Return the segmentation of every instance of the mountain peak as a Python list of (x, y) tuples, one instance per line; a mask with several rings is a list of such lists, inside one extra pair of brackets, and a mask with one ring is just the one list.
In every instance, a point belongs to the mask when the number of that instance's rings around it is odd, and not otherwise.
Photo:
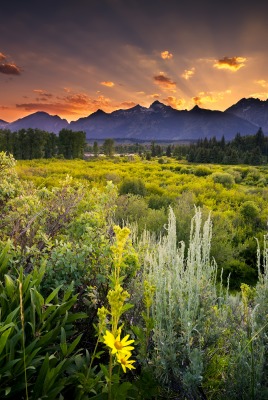
[(105, 113), (102, 109), (98, 109), (98, 110), (91, 114), (91, 116), (97, 116), (106, 115), (106, 111)]
[(196, 112), (194, 113), (199, 112), (208, 111), (205, 109), (200, 107), (196, 104), (190, 111), (191, 112)]
[(164, 104), (157, 100), (156, 100), (149, 106), (151, 107), (148, 107), (153, 109), (166, 107)]

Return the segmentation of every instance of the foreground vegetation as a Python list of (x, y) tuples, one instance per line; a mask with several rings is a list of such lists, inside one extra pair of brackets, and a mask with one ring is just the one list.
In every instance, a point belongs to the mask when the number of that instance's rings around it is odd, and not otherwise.
[[(168, 159), (145, 161), (135, 157), (85, 161), (44, 160), (20, 161), (16, 167), (13, 157), (0, 153), (0, 205), (1, 219), (0, 242), (0, 397), (8, 399), (162, 399), (266, 399), (268, 395), (267, 368), (267, 334), (268, 256), (265, 238), (267, 215), (266, 167), (203, 166), (184, 164)], [(230, 292), (228, 285), (237, 291)], [(261, 247), (257, 247), (256, 235)]]

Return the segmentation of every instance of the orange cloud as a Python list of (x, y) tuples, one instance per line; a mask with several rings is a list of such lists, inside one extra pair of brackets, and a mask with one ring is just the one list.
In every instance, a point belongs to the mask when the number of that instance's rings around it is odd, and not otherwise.
[(173, 58), (173, 54), (171, 53), (167, 50), (166, 50), (162, 52), (161, 53), (161, 58), (164, 59), (171, 59)]
[(227, 90), (223, 92), (199, 92), (198, 95), (192, 98), (194, 104), (201, 106), (207, 103), (215, 103), (223, 99), (226, 94), (231, 94), (231, 90)]
[(261, 99), (266, 99), (264, 100), (268, 99), (268, 92), (258, 92), (260, 93), (256, 93), (250, 94), (249, 98), (250, 97), (258, 98)]
[(124, 108), (129, 108), (133, 107), (137, 105), (137, 103), (130, 101), (127, 101), (120, 103), (120, 107), (121, 106)]
[(19, 75), (21, 74), (21, 70), (18, 66), (13, 63), (3, 63), (1, 64), (0, 65), (0, 73), (11, 75)]
[(160, 72), (160, 74), (156, 76), (154, 76), (154, 83), (158, 85), (161, 89), (166, 90), (176, 91), (176, 82), (173, 81), (162, 72)]
[(268, 87), (268, 82), (265, 80), (258, 80), (254, 82), (256, 82), (256, 83), (260, 85), (260, 86), (264, 88)]
[(110, 81), (104, 81), (100, 83), (103, 85), (109, 87), (113, 87), (115, 85), (114, 82)]
[(156, 94), (151, 94), (149, 97), (156, 99), (157, 99), (161, 96), (159, 94), (155, 93)]
[(5, 61), (7, 58), (4, 54), (0, 52), (0, 61)]
[(224, 57), (224, 58), (217, 60), (215, 60), (215, 62), (213, 66), (218, 69), (226, 69), (230, 70), (234, 72), (238, 71), (239, 69), (245, 66), (245, 62), (248, 60), (244, 57)]
[(194, 67), (189, 70), (185, 70), (183, 74), (181, 75), (185, 80), (189, 80), (194, 74), (195, 73), (195, 69)]
[(185, 100), (183, 99), (177, 98), (173, 96), (168, 96), (167, 98), (163, 99), (164, 102), (170, 106), (175, 109), (181, 109), (185, 104)]

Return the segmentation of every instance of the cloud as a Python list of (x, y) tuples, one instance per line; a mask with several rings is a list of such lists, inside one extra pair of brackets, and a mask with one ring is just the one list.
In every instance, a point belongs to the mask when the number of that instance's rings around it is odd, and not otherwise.
[(112, 87), (116, 84), (114, 82), (110, 81), (102, 81), (101, 84), (107, 87)]
[(223, 58), (218, 60), (214, 60), (215, 62), (213, 66), (218, 69), (226, 69), (230, 70), (234, 72), (238, 71), (239, 69), (245, 66), (245, 62), (248, 60), (244, 57), (225, 57)]
[[(42, 97), (42, 91), (43, 92), (47, 93), (40, 89), (35, 89), (34, 92), (41, 95), (36, 101), (32, 101), (26, 102), (20, 104), (16, 104), (16, 108), (23, 109), (29, 112), (41, 111), (45, 111), (51, 114), (59, 114), (67, 118), (73, 115), (82, 116), (87, 116), (95, 111), (100, 108), (106, 111), (113, 111), (115, 107), (115, 104), (112, 104), (110, 99), (101, 95), (95, 98), (91, 98), (91, 97), (84, 93), (65, 93), (65, 95), (61, 97), (61, 96)], [(116, 104), (117, 108), (120, 107)], [(54, 101), (52, 100), (54, 97)]]
[(255, 82), (260, 85), (260, 86), (264, 88), (268, 87), (268, 82), (265, 80), (256, 80)]
[(149, 97), (156, 99), (160, 98), (160, 95), (157, 93), (153, 94), (152, 93)]
[(173, 96), (168, 96), (167, 98), (163, 99), (164, 102), (170, 106), (175, 109), (181, 109), (185, 104), (185, 100), (180, 98), (177, 98)]
[(0, 73), (1, 73), (9, 75), (20, 75), (22, 70), (21, 69), (20, 67), (19, 67), (13, 62), (8, 61), (8, 57), (4, 54), (0, 52)]
[(21, 70), (16, 64), (12, 63), (3, 63), (1, 64), (0, 65), (0, 73), (11, 75), (19, 75), (21, 74)]
[(173, 58), (173, 54), (171, 53), (167, 50), (166, 50), (162, 52), (161, 53), (161, 58), (164, 59), (168, 59), (168, 60)]
[(154, 76), (154, 83), (158, 85), (161, 89), (166, 90), (176, 91), (176, 82), (173, 81), (162, 72), (159, 73), (161, 74)]
[(208, 103), (215, 103), (221, 100), (225, 97), (225, 95), (231, 94), (231, 90), (227, 90), (223, 92), (199, 92), (198, 95), (192, 98), (193, 101), (195, 105), (201, 106)]
[(184, 70), (184, 72), (181, 76), (186, 80), (189, 80), (195, 73), (195, 69), (194, 67), (188, 70)]
[(266, 99), (264, 100), (268, 99), (268, 92), (257, 92), (259, 93), (254, 93), (250, 94), (249, 98), (250, 97), (262, 99)]
[(120, 106), (122, 106), (124, 108), (129, 108), (133, 107), (137, 105), (137, 103), (130, 101), (125, 101), (121, 103), (120, 102)]
[(2, 53), (0, 51), (0, 62), (5, 61), (6, 61), (7, 57)]
[(49, 93), (44, 90), (40, 89), (34, 89), (33, 92), (37, 93), (41, 96), (47, 97), (49, 98), (53, 97), (53, 94)]

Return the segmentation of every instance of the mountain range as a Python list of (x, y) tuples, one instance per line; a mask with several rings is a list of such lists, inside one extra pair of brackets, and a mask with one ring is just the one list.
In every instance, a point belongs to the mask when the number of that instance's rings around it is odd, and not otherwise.
[(242, 135), (255, 134), (260, 127), (267, 136), (268, 134), (268, 99), (264, 101), (254, 98), (244, 98), (224, 111), (217, 111), (201, 108), (196, 105), (192, 110), (177, 110), (158, 101), (153, 102), (148, 108), (138, 105), (125, 110), (117, 110), (111, 113), (98, 110), (87, 117), (69, 123), (57, 115), (53, 116), (43, 112), (34, 113), (10, 123), (0, 120), (0, 127), (14, 131), (21, 129), (36, 128), (56, 133), (65, 128), (75, 131), (86, 131), (86, 139), (102, 139), (109, 138), (139, 140), (196, 140), (200, 138), (210, 138), (214, 136), (219, 139), (224, 135), (226, 140), (231, 140), (238, 132)]

